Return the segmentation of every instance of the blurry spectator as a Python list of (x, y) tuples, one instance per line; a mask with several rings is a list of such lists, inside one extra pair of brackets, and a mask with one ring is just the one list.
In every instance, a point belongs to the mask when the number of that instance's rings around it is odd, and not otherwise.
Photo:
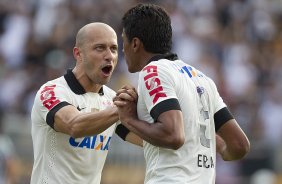
[(2, 112), (0, 115), (0, 184), (15, 184), (17, 181), (16, 165), (16, 161), (14, 145), (11, 139), (7, 135), (3, 134), (3, 129), (2, 124), (3, 126), (2, 117)]
[[(5, 64), (10, 67), (13, 68), (22, 67), (24, 63), (25, 50), (25, 46), (27, 41), (30, 30), (30, 25), (31, 21), (25, 9), (21, 9), (18, 4), (18, 6), (14, 6), (14, 11), (8, 12), (0, 19), (1, 21), (2, 30), (0, 32), (0, 52), (3, 56), (5, 60)], [(1, 34), (2, 31), (2, 36)]]
[(271, 171), (266, 169), (262, 169), (258, 171), (252, 175), (251, 179), (250, 184), (276, 184), (276, 178), (275, 174)]

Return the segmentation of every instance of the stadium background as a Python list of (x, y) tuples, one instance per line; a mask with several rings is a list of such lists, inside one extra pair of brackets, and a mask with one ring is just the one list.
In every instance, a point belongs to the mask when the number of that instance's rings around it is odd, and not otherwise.
[[(35, 93), (44, 82), (64, 74), (66, 69), (74, 66), (74, 60), (72, 56), (75, 35), (79, 28), (85, 24), (95, 21), (101, 21), (109, 24), (117, 31), (119, 38), (119, 62), (109, 86), (117, 90), (122, 84), (129, 83), (136, 86), (137, 74), (128, 74), (122, 52), (120, 19), (126, 10), (140, 2), (147, 2), (159, 4), (166, 8), (172, 18), (173, 32), (173, 50), (186, 62), (200, 69), (212, 78), (218, 86), (220, 92), (251, 141), (251, 151), (244, 160), (232, 163), (225, 163), (217, 159), (217, 184), (275, 184), (282, 183), (282, 82), (282, 0), (169, 0), (149, 1), (123, 0), (0, 0), (0, 125), (0, 150), (9, 156), (11, 171), (10, 175), (16, 184), (28, 184), (30, 177), (33, 159), (32, 145), (30, 133), (30, 113)], [(102, 184), (142, 184), (144, 175), (144, 161), (142, 149), (132, 145), (124, 143), (114, 135), (103, 174)], [(3, 178), (4, 165), (0, 161), (0, 184)]]

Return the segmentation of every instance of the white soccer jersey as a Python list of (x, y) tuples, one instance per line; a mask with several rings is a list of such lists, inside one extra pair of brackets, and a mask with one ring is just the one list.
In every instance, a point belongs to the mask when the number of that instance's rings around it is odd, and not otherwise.
[(101, 174), (108, 151), (112, 135), (116, 127), (116, 123), (100, 134), (81, 138), (73, 138), (69, 135), (57, 132), (52, 128), (54, 115), (63, 106), (71, 104), (82, 112), (89, 112), (102, 110), (113, 105), (112, 99), (115, 95), (114, 91), (104, 85), (99, 93), (85, 92), (83, 88), (79, 83), (72, 72), (69, 69), (66, 75), (52, 81), (50, 81), (43, 85), (37, 93), (31, 115), (32, 121), (32, 134), (34, 153), (34, 164), (31, 179), (31, 184), (96, 184), (100, 184)]
[(162, 148), (154, 146), (144, 140), (144, 154), (146, 162), (146, 171), (145, 184), (215, 184), (215, 178), (216, 150), (215, 131), (214, 114), (218, 111), (226, 106), (222, 99), (219, 95), (214, 82), (199, 71), (180, 60), (171, 61), (166, 59), (159, 59), (161, 60), (150, 62), (140, 73), (138, 87), (139, 98), (137, 107), (139, 119), (153, 123), (161, 113), (169, 110), (171, 105), (178, 101), (180, 105), (184, 120), (185, 136), (185, 142), (183, 146), (177, 150)]

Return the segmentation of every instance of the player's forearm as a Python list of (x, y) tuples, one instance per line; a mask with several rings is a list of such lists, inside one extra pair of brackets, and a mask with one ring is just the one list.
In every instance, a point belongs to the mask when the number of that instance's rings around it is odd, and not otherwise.
[(230, 151), (229, 149), (225, 149), (220, 153), (223, 160), (225, 161), (229, 161), (238, 160), (243, 158), (245, 154), (242, 154), (242, 152), (238, 152), (238, 153)]
[(233, 144), (228, 146), (226, 143), (221, 137), (217, 135), (216, 137), (217, 151), (221, 156), (223, 160), (228, 161), (237, 160), (241, 159), (246, 155), (249, 150), (250, 149), (241, 145), (236, 145), (236, 143)]
[(72, 137), (76, 138), (80, 137), (93, 135), (101, 133), (113, 124), (119, 120), (117, 110), (116, 108), (110, 108), (94, 113), (93, 112), (89, 113), (84, 113), (80, 114), (73, 119), (70, 123), (71, 127), (70, 128), (70, 133)]
[(157, 122), (150, 124), (146, 122), (139, 120), (132, 120), (126, 125), (129, 130), (133, 132), (147, 142), (148, 142), (153, 145), (166, 148), (173, 149), (177, 150), (176, 149), (180, 148), (183, 144), (181, 137), (172, 133), (164, 127), (161, 123)]

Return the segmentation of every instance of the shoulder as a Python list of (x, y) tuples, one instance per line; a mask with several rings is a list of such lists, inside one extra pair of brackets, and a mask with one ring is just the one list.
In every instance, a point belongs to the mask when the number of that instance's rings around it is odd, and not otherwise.
[(64, 88), (68, 87), (68, 86), (63, 76), (60, 77), (49, 81), (48, 81), (41, 86), (39, 91), (47, 87), (54, 88), (59, 87)]
[(169, 66), (168, 63), (171, 62), (165, 59), (161, 59), (156, 61), (151, 62), (144, 67), (141, 71), (140, 73), (145, 75), (149, 73), (157, 73), (161, 70), (165, 70), (170, 67), (167, 66)]
[(38, 90), (36, 94), (36, 98), (41, 98), (50, 96), (54, 96), (56, 92), (56, 95), (62, 95), (64, 93), (68, 93), (69, 88), (65, 80), (64, 81), (64, 77), (60, 77), (53, 80), (48, 81), (42, 85), (41, 86)]

